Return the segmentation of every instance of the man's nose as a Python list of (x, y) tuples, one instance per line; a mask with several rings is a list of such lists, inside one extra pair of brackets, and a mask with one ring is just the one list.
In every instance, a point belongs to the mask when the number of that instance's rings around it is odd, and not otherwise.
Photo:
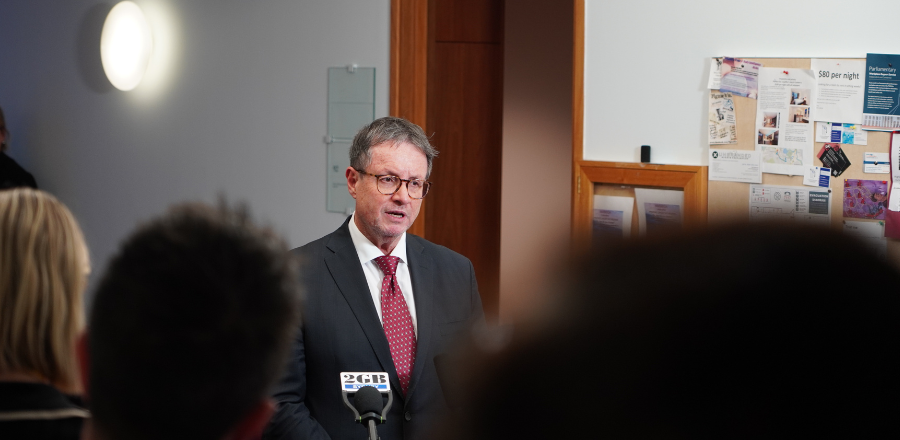
[(413, 199), (409, 195), (408, 190), (408, 186), (405, 182), (401, 182), (400, 187), (392, 195), (392, 199), (398, 202), (407, 203)]

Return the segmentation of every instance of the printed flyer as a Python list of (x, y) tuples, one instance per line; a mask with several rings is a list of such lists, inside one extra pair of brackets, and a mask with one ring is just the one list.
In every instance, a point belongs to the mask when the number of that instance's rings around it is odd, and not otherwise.
[(723, 92), (730, 92), (737, 96), (746, 97), (756, 99), (758, 94), (758, 81), (759, 71), (763, 64), (736, 58), (725, 57), (721, 69), (721, 78), (719, 90)]
[(813, 166), (813, 150), (814, 132), (809, 110), (815, 105), (814, 99), (815, 81), (812, 70), (779, 68), (761, 68), (759, 78), (759, 98), (757, 104), (756, 127), (756, 149), (761, 152), (761, 162), (762, 172), (769, 173), (795, 175), (804, 175), (809, 166)]
[(900, 76), (897, 69), (900, 68), (900, 55), (876, 54), (867, 54), (866, 67), (865, 99), (863, 113), (863, 129), (870, 130), (889, 131), (900, 130)]
[(717, 92), (713, 91), (710, 93), (709, 108), (709, 144), (714, 145), (737, 143), (736, 125), (736, 120), (734, 108), (734, 104), (731, 93)]
[(750, 207), (749, 218), (751, 222), (768, 220), (787, 221), (826, 226), (830, 224), (831, 196), (831, 190), (827, 188), (817, 188), (764, 185), (750, 185)]

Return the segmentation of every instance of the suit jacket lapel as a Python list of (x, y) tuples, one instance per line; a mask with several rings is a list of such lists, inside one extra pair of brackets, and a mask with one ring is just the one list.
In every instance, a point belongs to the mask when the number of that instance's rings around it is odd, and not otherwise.
[(407, 254), (417, 314), (417, 352), (409, 389), (406, 396), (407, 400), (411, 397), (422, 374), (427, 362), (431, 362), (431, 354), (435, 331), (434, 324), (434, 283), (433, 272), (435, 268), (432, 259), (425, 251), (424, 246), (416, 240), (419, 238), (408, 233), (407, 238)]
[(349, 219), (331, 237), (326, 246), (334, 253), (324, 259), (330, 274), (352, 310), (364, 332), (384, 372), (388, 373), (391, 378), (392, 386), (399, 390), (399, 381), (382, 324), (379, 320), (359, 258), (349, 233), (348, 225)]

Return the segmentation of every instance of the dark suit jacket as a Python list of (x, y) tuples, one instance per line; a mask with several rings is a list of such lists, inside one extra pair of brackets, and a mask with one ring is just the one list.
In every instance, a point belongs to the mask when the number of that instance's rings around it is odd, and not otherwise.
[(423, 439), (439, 416), (449, 414), (434, 363), (435, 356), (447, 350), (450, 344), (473, 324), (485, 320), (472, 264), (468, 259), (442, 246), (436, 245), (411, 234), (407, 234), (407, 255), (417, 316), (417, 354), (407, 397), (402, 396), (398, 379), (381, 322), (378, 317), (359, 259), (349, 233), (348, 219), (337, 231), (292, 251), (301, 258), (301, 279), (305, 292), (302, 327), (284, 379), (277, 385), (274, 397), (278, 406), (264, 438), (273, 439), (362, 439), (366, 434), (365, 427), (354, 422), (352, 413), (342, 402), (339, 372), (388, 372), (394, 399), (386, 423), (377, 427), (381, 440)]

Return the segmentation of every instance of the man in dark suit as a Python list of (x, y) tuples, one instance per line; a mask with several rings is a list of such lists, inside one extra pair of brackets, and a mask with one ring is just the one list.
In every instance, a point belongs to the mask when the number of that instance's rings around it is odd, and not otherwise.
[(385, 423), (376, 427), (382, 440), (423, 439), (439, 417), (448, 412), (433, 358), (447, 350), (452, 341), (474, 323), (483, 322), (484, 315), (472, 264), (468, 259), (448, 249), (406, 233), (419, 213), (422, 201), (428, 192), (432, 160), (437, 154), (420, 127), (400, 118), (382, 118), (361, 129), (354, 139), (350, 153), (351, 165), (346, 171), (349, 192), (356, 200), (356, 212), (336, 231), (293, 251), (302, 258), (301, 281), (306, 291), (301, 329), (286, 376), (274, 394), (279, 407), (266, 432), (266, 439), (359, 439), (366, 435), (365, 428), (355, 423), (351, 411), (342, 403), (340, 372), (387, 372), (394, 400)]

